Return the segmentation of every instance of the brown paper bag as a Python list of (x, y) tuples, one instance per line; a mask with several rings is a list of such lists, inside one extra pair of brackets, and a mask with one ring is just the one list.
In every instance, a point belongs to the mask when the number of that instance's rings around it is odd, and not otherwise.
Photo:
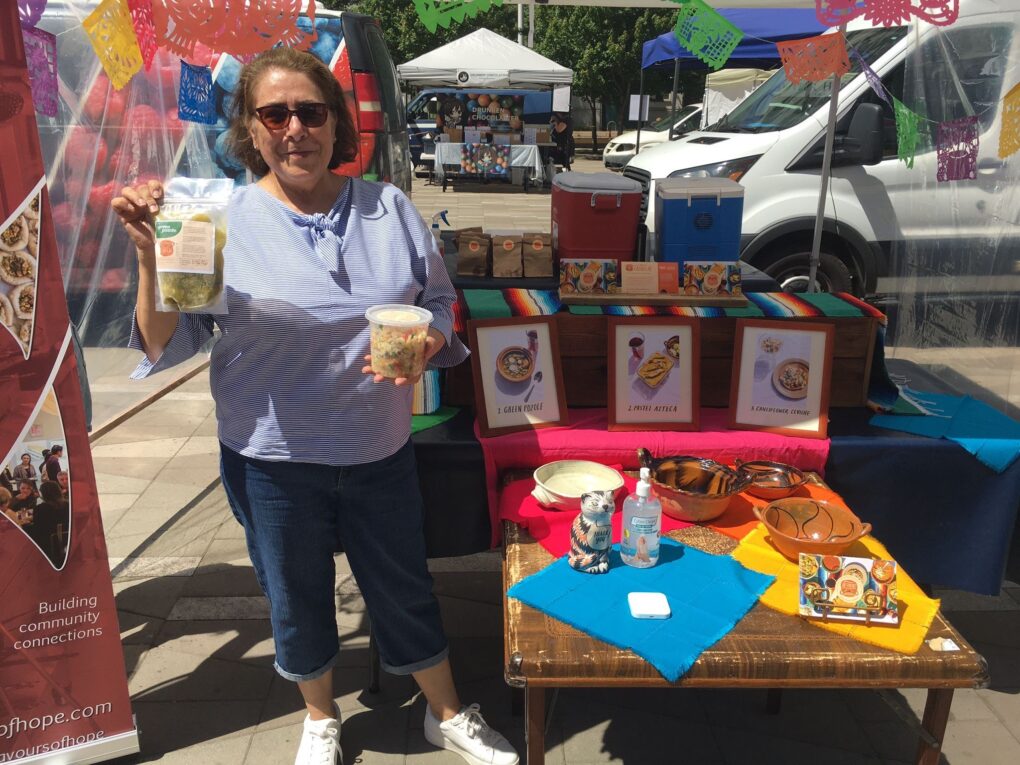
[(547, 233), (524, 233), (523, 238), (522, 249), (523, 271), (525, 277), (553, 277), (553, 256), (551, 242), (551, 235)]
[(486, 277), (490, 274), (491, 251), (491, 240), (489, 236), (482, 233), (480, 227), (460, 230), (457, 237), (458, 254), (457, 269), (458, 276), (467, 276)]
[(521, 249), (522, 240), (521, 235), (492, 234), (492, 277), (506, 278), (519, 277), (523, 276)]

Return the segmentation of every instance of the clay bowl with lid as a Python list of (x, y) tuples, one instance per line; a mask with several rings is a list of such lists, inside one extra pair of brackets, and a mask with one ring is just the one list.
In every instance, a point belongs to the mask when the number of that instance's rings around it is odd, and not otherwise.
[(765, 509), (754, 507), (754, 513), (767, 529), (772, 543), (786, 558), (796, 561), (800, 553), (831, 555), (840, 555), (854, 543), (871, 532), (871, 525), (862, 521), (848, 508), (822, 500), (802, 497), (788, 497), (771, 502)]
[(736, 465), (737, 471), (747, 474), (751, 479), (746, 491), (750, 494), (761, 499), (774, 500), (790, 496), (807, 481), (807, 476), (797, 468), (786, 464), (764, 460), (759, 460), (744, 462), (737, 460)]
[(639, 464), (650, 469), (652, 486), (665, 514), (676, 519), (696, 523), (712, 520), (725, 512), (734, 496), (746, 488), (750, 480), (748, 476), (712, 460), (687, 456), (669, 457), (656, 459), (645, 449), (638, 449)]

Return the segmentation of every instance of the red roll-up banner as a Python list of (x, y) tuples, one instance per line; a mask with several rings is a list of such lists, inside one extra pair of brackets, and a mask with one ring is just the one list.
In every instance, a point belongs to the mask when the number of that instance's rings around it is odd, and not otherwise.
[(4, 471), (0, 489), (0, 763), (91, 763), (138, 752), (104, 536), (62, 281), (18, 13), (15, 0), (0, 0), (0, 470)]

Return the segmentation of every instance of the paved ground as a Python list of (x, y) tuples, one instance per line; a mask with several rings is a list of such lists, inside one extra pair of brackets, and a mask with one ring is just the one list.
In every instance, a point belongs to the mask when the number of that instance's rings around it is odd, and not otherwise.
[[(249, 565), (239, 527), (231, 516), (218, 482), (214, 415), (204, 373), (96, 442), (94, 453), (133, 699), (144, 753), (128, 761), (233, 765), (290, 762), (300, 730), (301, 708), (297, 690), (274, 674), (268, 614)], [(784, 763), (811, 758), (831, 763), (905, 762), (911, 758), (916, 743), (909, 729), (876, 692), (821, 691), (788, 693), (778, 718), (764, 715), (764, 692), (598, 690), (561, 692), (550, 726), (549, 763), (672, 763), (680, 741), (685, 762)], [(993, 681), (991, 690), (957, 692), (944, 753), (952, 765), (1020, 762), (1020, 586), (1009, 584), (997, 599), (940, 591), (951, 619), (989, 660)], [(423, 703), (409, 680), (384, 675), (381, 694), (367, 694), (367, 635), (362, 602), (342, 557), (338, 559), (337, 596), (343, 656), (336, 683), (350, 763), (460, 763), (459, 758), (431, 750), (421, 734)], [(432, 561), (457, 678), (465, 699), (482, 703), (483, 712), (519, 746), (524, 744), (522, 720), (511, 715), (511, 693), (502, 680), (501, 620), (498, 555), (490, 554)], [(923, 692), (907, 691), (892, 698), (917, 714), (923, 705)]]
[[(274, 674), (268, 614), (248, 561), (240, 528), (231, 516), (217, 478), (217, 441), (207, 374), (202, 373), (97, 441), (93, 449), (134, 707), (144, 752), (123, 762), (159, 762), (204, 765), (290, 764), (303, 718), (296, 688)], [(557, 765), (599, 763), (783, 763), (813, 760), (832, 764), (906, 762), (913, 757), (917, 739), (878, 692), (825, 691), (786, 693), (780, 716), (764, 714), (764, 692), (588, 690), (561, 692), (550, 723), (548, 763)], [(948, 616), (989, 660), (993, 685), (989, 690), (957, 692), (943, 759), (955, 765), (993, 765), (1020, 762), (1020, 584), (1020, 555), (1015, 554), (1006, 588), (995, 598), (940, 591)], [(461, 763), (460, 758), (431, 749), (420, 729), (425, 705), (410, 680), (383, 675), (381, 693), (367, 694), (367, 635), (362, 601), (341, 556), (335, 585), (343, 654), (336, 681), (347, 761), (368, 765)], [(511, 715), (511, 692), (502, 680), (502, 628), (498, 554), (432, 561), (458, 683), (466, 702), (479, 701), (487, 718), (523, 748), (523, 721)], [(487, 191), (438, 194), (456, 225), (512, 226), (523, 216), (549, 211), (547, 191), (494, 196)], [(891, 693), (891, 700), (915, 717), (923, 707), (923, 692)], [(436, 209), (434, 188), (415, 191), (414, 199), (424, 211)]]

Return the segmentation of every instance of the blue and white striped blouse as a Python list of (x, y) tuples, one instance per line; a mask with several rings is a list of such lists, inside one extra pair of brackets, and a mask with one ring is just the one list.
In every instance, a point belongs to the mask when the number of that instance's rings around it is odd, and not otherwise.
[[(409, 439), (412, 387), (373, 382), (361, 370), (369, 345), (369, 328), (363, 313), (372, 305), (387, 303), (416, 304), (433, 312), (434, 324), (448, 343), (430, 362), (437, 366), (454, 366), (469, 354), (452, 330), (455, 293), (428, 227), (408, 198), (392, 185), (351, 179), (328, 214), (300, 215), (254, 184), (237, 189), (230, 201), (224, 275), (228, 314), (183, 314), (165, 351), (154, 364), (145, 357), (131, 376), (137, 380), (190, 358), (211, 338), (214, 320), (223, 334), (211, 351), (210, 377), (221, 443), (240, 453), (257, 459), (339, 465), (360, 464), (387, 458)], [(128, 346), (143, 350), (136, 322)]]

